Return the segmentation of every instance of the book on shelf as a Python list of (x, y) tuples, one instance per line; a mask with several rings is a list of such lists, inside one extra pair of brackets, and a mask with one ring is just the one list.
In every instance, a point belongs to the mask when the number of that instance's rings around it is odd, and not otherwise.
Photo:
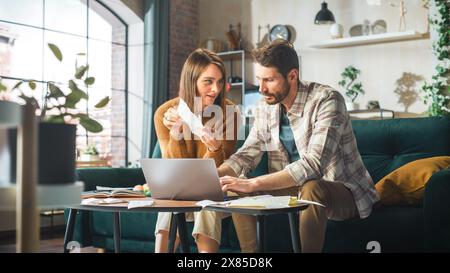
[(134, 191), (130, 189), (126, 189), (120, 188), (122, 189), (108, 190), (100, 190), (86, 191), (82, 193), (81, 197), (82, 199), (93, 198), (142, 198), (146, 197), (144, 193), (141, 191)]

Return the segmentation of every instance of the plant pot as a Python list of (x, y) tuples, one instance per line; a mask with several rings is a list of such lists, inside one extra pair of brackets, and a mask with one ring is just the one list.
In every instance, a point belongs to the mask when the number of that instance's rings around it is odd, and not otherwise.
[(93, 161), (99, 161), (99, 155), (83, 154), (81, 154), (79, 160), (82, 161), (88, 161), (86, 162)]
[(346, 102), (346, 105), (347, 111), (359, 110), (359, 105), (358, 103)]
[[(75, 182), (76, 136), (76, 125), (49, 123), (41, 122), (39, 125), (39, 134), (38, 147), (39, 155), (38, 162), (39, 184), (69, 184)], [(10, 170), (11, 182), (15, 183), (16, 179), (16, 173), (17, 129), (10, 129), (8, 138), (11, 158)]]

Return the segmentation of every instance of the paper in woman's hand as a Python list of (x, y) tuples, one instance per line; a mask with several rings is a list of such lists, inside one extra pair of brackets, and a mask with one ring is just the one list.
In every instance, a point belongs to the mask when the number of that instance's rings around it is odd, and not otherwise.
[(201, 118), (198, 117), (193, 114), (184, 100), (180, 98), (178, 107), (177, 111), (183, 122), (188, 126), (191, 131), (191, 132), (200, 137), (202, 137), (204, 133), (203, 129), (204, 127), (202, 123)]

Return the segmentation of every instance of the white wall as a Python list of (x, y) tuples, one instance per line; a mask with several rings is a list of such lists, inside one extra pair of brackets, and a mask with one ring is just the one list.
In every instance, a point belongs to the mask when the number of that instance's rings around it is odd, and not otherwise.
[[(304, 80), (315, 81), (331, 85), (341, 91), (338, 85), (340, 74), (346, 66), (353, 65), (362, 70), (360, 78), (367, 93), (361, 97), (356, 100), (364, 107), (369, 100), (379, 100), (381, 107), (403, 112), (404, 106), (398, 103), (399, 96), (393, 92), (397, 88), (396, 81), (406, 72), (417, 74), (430, 81), (434, 69), (433, 58), (429, 39), (335, 49), (314, 49), (308, 46), (320, 41), (329, 39), (329, 26), (314, 25), (313, 21), (316, 13), (320, 10), (321, 1), (301, 0), (285, 0), (281, 1), (269, 0), (199, 0), (200, 28), (200, 41), (210, 37), (214, 37), (226, 41), (225, 33), (230, 23), (235, 25), (239, 22), (243, 22), (243, 36), (254, 47), (258, 40), (258, 25), (264, 26), (260, 36), (268, 32), (264, 29), (266, 25), (287, 24), (294, 28), (296, 33), (294, 43), (301, 58), (301, 73)], [(364, 0), (327, 0), (328, 6), (333, 13), (337, 22), (344, 26), (344, 36), (349, 37), (348, 31), (352, 25), (362, 24), (365, 18), (372, 22), (379, 19), (387, 21), (387, 32), (394, 32), (398, 31), (399, 17), (399, 8), (389, 6), (389, 2), (399, 2), (395, 1), (381, 0), (381, 6), (369, 6)], [(422, 7), (420, 0), (407, 0), (406, 5), (407, 10), (406, 19), (407, 30), (414, 29), (421, 32), (425, 32), (427, 28), (427, 10)], [(409, 112), (420, 113), (426, 111), (426, 107), (419, 98), (409, 109)], [(251, 64), (246, 71), (248, 81), (254, 81)], [(419, 83), (416, 88), (418, 92), (423, 83)]]

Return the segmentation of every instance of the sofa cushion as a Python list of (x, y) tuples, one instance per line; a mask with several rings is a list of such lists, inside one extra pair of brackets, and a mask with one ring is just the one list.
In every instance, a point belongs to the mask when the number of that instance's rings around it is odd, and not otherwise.
[(395, 119), (387, 120), (353, 120), (352, 124), (358, 147), (364, 163), (370, 174), (374, 182), (378, 181), (391, 172), (405, 164), (418, 159), (437, 156), (444, 156), (450, 154), (450, 118), (442, 117), (432, 117), (428, 118)]
[(375, 186), (380, 196), (380, 202), (385, 205), (393, 205), (420, 204), (422, 200), (426, 184), (432, 175), (440, 170), (450, 168), (450, 156), (443, 156), (441, 157), (435, 157), (417, 160), (409, 163), (392, 172), (379, 181)]

